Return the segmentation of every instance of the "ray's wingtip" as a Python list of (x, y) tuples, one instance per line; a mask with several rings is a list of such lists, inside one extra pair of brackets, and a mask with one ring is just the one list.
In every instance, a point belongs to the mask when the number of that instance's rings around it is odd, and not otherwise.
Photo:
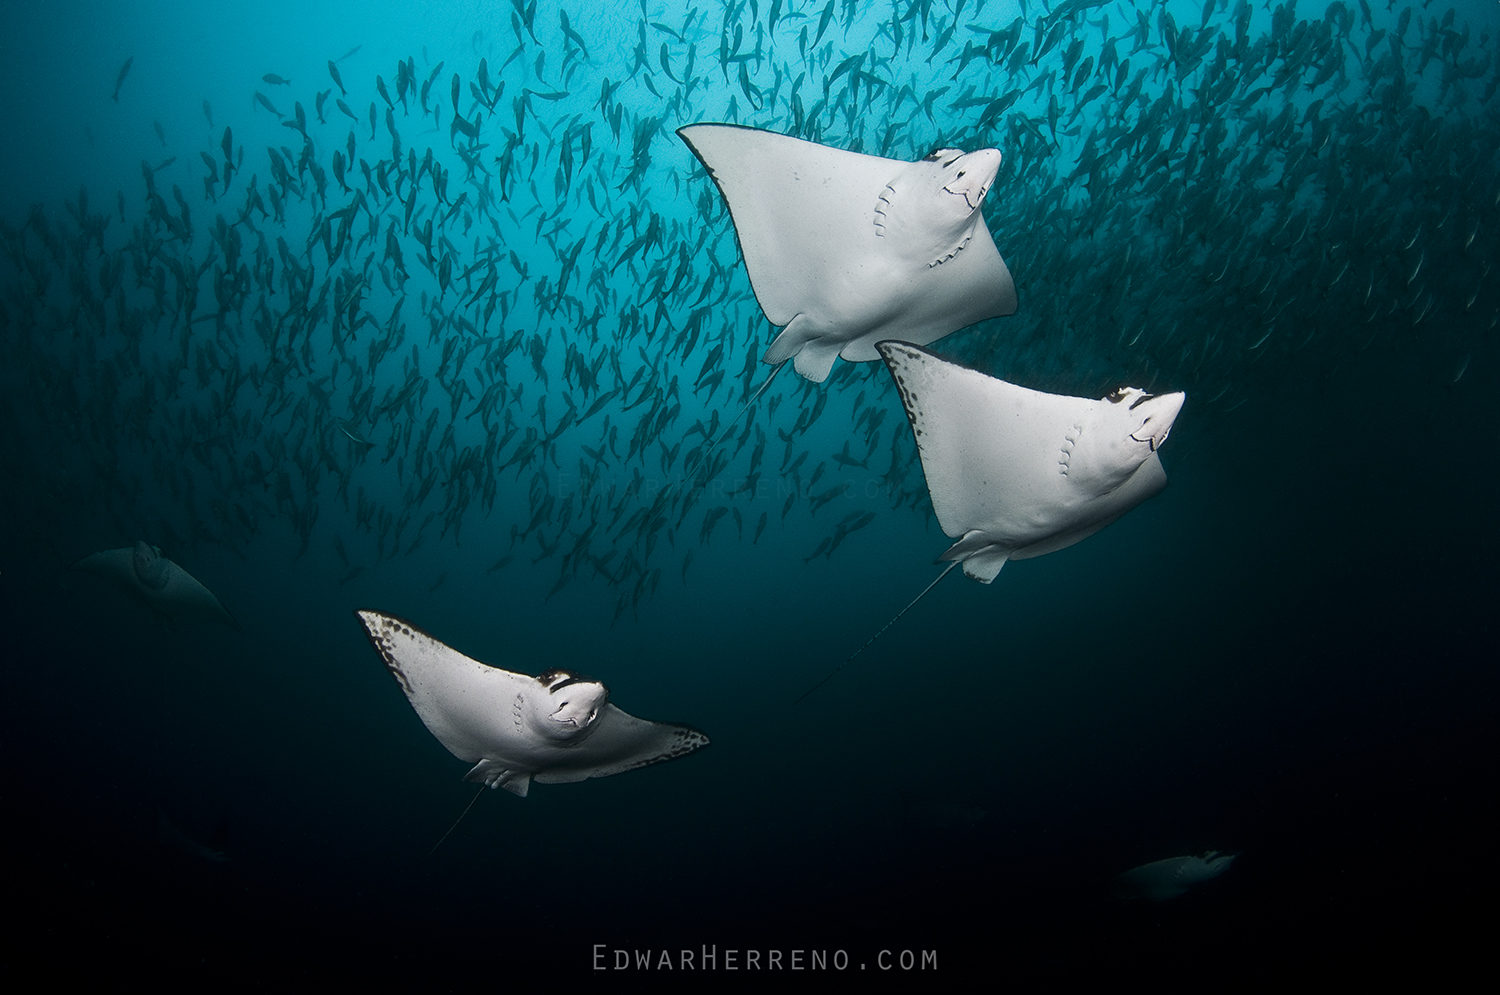
[(72, 561), (67, 569), (74, 570), (83, 570), (96, 571), (97, 567), (106, 559), (105, 554), (113, 552), (113, 550), (98, 550), (84, 555)]
[(370, 609), (355, 609), (354, 613), (364, 628), (368, 636), (373, 639), (380, 633), (390, 630), (415, 638), (420, 637), (435, 639), (424, 629), (404, 617), (388, 612)]
[(711, 744), (710, 738), (697, 727), (684, 723), (664, 722), (662, 724), (674, 727), (675, 736), (685, 744), (684, 748), (679, 752), (671, 754), (670, 759), (691, 754)]
[(675, 129), (675, 133), (689, 148), (695, 155), (699, 154), (692, 136), (694, 132), (698, 132), (703, 129), (717, 126), (716, 122), (702, 121), (696, 121), (682, 125)]
[(373, 644), (388, 630), (394, 626), (404, 626), (415, 629), (397, 617), (385, 612), (369, 609), (355, 609), (354, 614), (359, 622), (365, 635)]
[(890, 338), (881, 340), (875, 344), (875, 348), (883, 354), (897, 353), (903, 350), (910, 353), (929, 355), (936, 355), (927, 348), (901, 339)]
[(229, 612), (228, 609), (221, 606), (225, 618), (228, 623), (240, 636), (244, 637), (248, 636), (248, 632), (244, 626), (233, 613)]

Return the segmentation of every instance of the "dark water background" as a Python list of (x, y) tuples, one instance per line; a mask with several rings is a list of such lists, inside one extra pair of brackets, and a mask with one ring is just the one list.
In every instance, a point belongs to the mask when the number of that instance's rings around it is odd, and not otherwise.
[[(493, 512), (471, 505), (458, 542), (429, 525), (422, 548), (383, 560), (325, 471), (309, 548), (261, 487), (235, 494), (223, 469), (253, 446), (234, 437), (200, 469), (176, 411), (209, 402), (191, 389), (136, 422), (131, 404), (97, 404), (102, 366), (121, 336), (69, 319), (64, 275), (38, 309), (13, 258), (5, 267), (3, 451), (4, 793), (11, 929), (7, 967), (209, 984), (252, 978), (424, 978), (429, 985), (590, 980), (593, 949), (843, 950), (872, 971), (879, 951), (936, 951), (941, 980), (1145, 976), (1183, 985), (1305, 971), (1438, 970), (1475, 962), (1494, 928), (1496, 531), (1495, 148), (1500, 101), (1475, 77), (1463, 102), (1436, 91), (1443, 64), (1494, 55), (1495, 5), (1467, 4), (1447, 26), (1441, 2), (1416, 10), (1406, 73), (1455, 148), (1452, 176), (1419, 176), (1409, 203), (1372, 193), (1373, 226), (1415, 246), (1355, 255), (1347, 281), (1370, 279), (1372, 305), (1344, 302), (1337, 244), (1299, 257), (1258, 213), (1236, 246), (1235, 269), (1286, 256), (1278, 328), (1314, 335), (1299, 348), (1253, 350), (1264, 315), (1201, 276), (1225, 229), (1185, 265), (1138, 270), (1131, 311), (1089, 260), (1169, 254), (1145, 192), (1082, 252), (1030, 212), (1055, 189), (1086, 219), (1102, 195), (1079, 196), (1076, 136), (998, 180), (986, 213), (1021, 294), (1021, 312), (933, 346), (1032, 387), (1095, 396), (1121, 378), (1189, 394), (1164, 456), (1171, 487), (1077, 548), (1007, 567), (991, 588), (951, 578), (822, 691), (793, 709), (790, 701), (873, 633), (931, 578), (946, 538), (920, 507), (891, 508), (884, 442), (863, 472), (835, 465), (859, 389), (888, 410), (883, 438), (909, 433), (881, 369), (861, 367), (795, 447), (852, 487), (814, 516), (801, 504), (782, 520), (777, 437), (817, 391), (780, 381), (762, 491), (730, 497), (742, 451), (699, 504), (738, 509), (701, 545), (697, 509), (656, 554), (656, 594), (616, 615), (622, 587), (582, 575), (551, 596), (559, 572), (531, 541), (493, 573), (527, 507), (529, 468), (506, 470)], [(2, 219), (17, 229), (37, 202), (60, 231), (81, 183), (97, 212), (129, 200), (103, 243), (117, 253), (147, 212), (139, 162), (177, 156), (155, 183), (180, 183), (195, 214), (194, 260), (205, 259), (212, 214), (238, 215), (249, 173), (270, 187), (262, 146), (301, 140), (250, 103), (253, 91), (309, 109), (334, 57), (359, 115), (409, 55), (421, 81), (441, 58), (439, 129), (400, 117), (405, 145), (449, 157), (451, 199), (465, 185), (448, 137), (447, 75), (501, 64), (517, 45), (509, 4), (113, 9), (77, 3), (16, 10), (1, 47)], [(365, 642), (352, 609), (390, 610), (479, 659), (530, 673), (571, 665), (603, 679), (628, 712), (694, 724), (714, 740), (700, 755), (615, 778), (484, 796), (431, 859), (424, 855), (472, 796), (463, 769), (421, 726)], [(675, 72), (687, 46), (649, 26), (648, 67), (631, 73), (640, 14), (568, 13), (592, 51), (567, 87), (557, 4), (543, 3), (490, 126), (499, 129), (520, 86), (571, 96), (533, 104), (534, 129), (590, 119), (598, 161), (552, 198), (553, 158), (534, 171), (539, 209), (607, 219), (634, 202), (690, 227), (708, 183), (670, 129), (740, 107), (744, 123), (791, 131), (786, 93), (757, 111), (719, 56), (722, 23), (767, 24), (768, 6), (699, 12), (698, 87), (675, 108), (655, 48), (669, 40)], [(154, 542), (216, 592), (246, 629), (158, 621), (126, 594), (68, 564), (142, 537)], [(662, 433), (668, 445), (711, 411), (738, 409), (740, 370), (769, 340), (720, 211), (713, 250), (736, 279), (727, 394), (690, 395), (704, 355), (658, 351), (652, 366), (683, 379), (683, 413)], [(1241, 854), (1228, 874), (1169, 904), (1114, 903), (1112, 876), (1149, 860), (1216, 849)], [(1019, 12), (996, 2), (966, 6), (948, 48), (926, 63), (941, 27), (901, 56), (916, 88), (949, 85), (968, 23), (1003, 29)], [(913, 159), (936, 137), (1011, 150), (1020, 126), (974, 131), (983, 106), (943, 111), (886, 153)], [(893, 12), (879, 5), (838, 10), (802, 100), (811, 107), (827, 74)], [(414, 340), (428, 372), (439, 361), (414, 295), (437, 287), (407, 238), (410, 337), (379, 370), (384, 391)], [(199, 148), (216, 156), (225, 123), (248, 150), (233, 193), (202, 201)], [(369, 459), (337, 461), (377, 502), (400, 512), (406, 485), (390, 481), (383, 428)], [(824, 8), (813, 2), (780, 26), (752, 81), (765, 89)], [(1327, 106), (1384, 94), (1356, 59), (1370, 36), (1356, 2), (1346, 84)], [(1134, 15), (1111, 3), (1077, 15), (1086, 51), (1135, 29)], [(645, 183), (626, 186), (633, 118), (661, 116)], [(1416, 73), (1418, 37), (1473, 24), (1467, 48)], [(574, 341), (568, 313), (525, 315), (532, 278), (503, 325)], [(584, 269), (608, 268), (613, 311), (633, 308), (641, 272), (590, 251)], [(528, 214), (505, 237), (540, 275), (559, 265)], [(137, 376), (157, 375), (183, 327), (155, 315)], [(841, 517), (880, 512), (829, 559), (803, 560)], [(1118, 330), (1145, 315), (1175, 328), (1148, 353), (1121, 348)], [(601, 76), (619, 81), (628, 121), (617, 143), (596, 106)], [(289, 198), (286, 222), (252, 221), (302, 252), (311, 210)], [(160, 818), (232, 858), (204, 863), (162, 842)], [(578, 445), (596, 446), (597, 419), (569, 437), (551, 486), (564, 498)], [(324, 167), (351, 124), (333, 113), (309, 134)], [(1398, 114), (1362, 143), (1338, 137), (1327, 153), (1350, 156), (1410, 127)], [(593, 348), (645, 359), (610, 313)], [(958, 79), (992, 95), (1013, 87), (1001, 70), (976, 64)], [(553, 420), (567, 390), (560, 345), (547, 354)], [(199, 480), (198, 521), (167, 481), (173, 473)], [(89, 403), (52, 411), (60, 369)], [(649, 5), (644, 21), (683, 26), (685, 11)], [(849, 124), (830, 112), (824, 140), (848, 148)], [(335, 534), (368, 569), (348, 582)], [(367, 308), (383, 324), (393, 300), (379, 282)], [(99, 421), (118, 422), (119, 452), (104, 456)], [(203, 510), (224, 492), (252, 521)], [(1080, 112), (1085, 127), (1111, 129), (1100, 102)], [(1046, 121), (1034, 92), (1008, 112)], [(373, 158), (389, 138), (351, 125)], [(514, 413), (524, 425), (542, 388), (534, 382)], [(1201, 334), (1230, 344), (1185, 361)], [(1178, 24), (1198, 26), (1200, 6), (1173, 4)], [(1163, 71), (1144, 90), (1189, 94)], [(418, 421), (450, 406), (435, 384)], [(1023, 76), (1023, 86), (1062, 55), (1066, 40)], [(126, 265), (131, 307), (152, 306)], [(324, 339), (310, 375), (339, 363)], [(509, 206), (520, 216), (534, 194), (520, 183)], [(507, 376), (531, 382), (530, 363), (516, 356)], [(623, 460), (605, 470), (623, 488), (633, 469)], [(250, 330), (243, 362), (267, 362)], [(1271, 14), (1257, 6), (1253, 34), (1272, 31)], [(1426, 276), (1405, 279), (1424, 244)], [(1030, 3), (1022, 39), (1045, 12)]]

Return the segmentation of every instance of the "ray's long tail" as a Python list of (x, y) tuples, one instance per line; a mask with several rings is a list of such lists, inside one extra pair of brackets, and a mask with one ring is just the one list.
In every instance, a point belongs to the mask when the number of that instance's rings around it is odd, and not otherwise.
[(793, 702), (794, 706), (820, 688), (835, 676), (845, 666), (859, 655), (890, 628), (954, 569), (961, 561), (954, 561), (947, 566), (929, 585), (883, 627), (818, 683), (806, 691)]
[(488, 785), (481, 783), (479, 789), (460, 815), (429, 852), (427, 856), (430, 858), (453, 831), (468, 813)]
[(739, 411), (724, 427), (718, 436), (704, 446), (692, 468), (687, 471), (687, 478), (691, 480), (698, 470), (708, 459), (713, 452), (764, 393), (781, 370), (790, 360), (784, 360), (776, 365), (764, 381), (759, 385)]

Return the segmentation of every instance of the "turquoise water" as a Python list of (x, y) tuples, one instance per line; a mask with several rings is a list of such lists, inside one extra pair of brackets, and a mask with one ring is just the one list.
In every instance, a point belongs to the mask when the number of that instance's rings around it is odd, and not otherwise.
[[(335, 971), (592, 977), (594, 948), (842, 951), (874, 971), (880, 950), (935, 951), (944, 977), (1008, 977), (1240, 955), (1263, 965), (1380, 963), (1443, 943), (1461, 951), (1491, 871), (1431, 872), (1493, 835), (1494, 675), (1485, 663), (1492, 604), (1497, 207), (1495, 5), (1398, 7), (989, 3), (647, 5), (611, 15), (549, 3), (108, 8), (79, 3), (16, 11), (5, 40), (0, 208), (6, 542), (8, 820), (36, 951), (64, 928), (98, 937), (99, 960), (175, 974), (304, 966)], [(791, 705), (930, 583), (944, 548), (900, 401), (879, 364), (839, 362), (822, 385), (783, 372), (694, 484), (695, 451), (741, 408), (775, 331), (757, 306), (721, 196), (674, 130), (697, 121), (736, 122), (904, 161), (942, 145), (1003, 153), (984, 216), (1019, 290), (1019, 309), (933, 342), (939, 354), (1033, 389), (1096, 398), (1125, 383), (1189, 398), (1161, 455), (1172, 486), (1076, 548), (1008, 566), (990, 587), (951, 577), (813, 697)], [(473, 796), (456, 761), (422, 727), (360, 632), (355, 608), (397, 613), (470, 655), (526, 674), (566, 665), (600, 678), (627, 712), (701, 728), (713, 747), (672, 763), (596, 781), (485, 795), (430, 859), (426, 854)], [(242, 628), (156, 617), (140, 600), (69, 564), (143, 538), (213, 589)], [(1138, 863), (1215, 849), (1241, 854), (1225, 876), (1165, 905), (1115, 904), (1110, 881)]]

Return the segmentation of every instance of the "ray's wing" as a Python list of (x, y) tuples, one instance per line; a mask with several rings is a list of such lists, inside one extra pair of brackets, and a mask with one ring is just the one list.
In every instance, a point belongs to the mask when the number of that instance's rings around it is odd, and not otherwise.
[(727, 202), (756, 297), (771, 324), (784, 327), (800, 313), (816, 313), (831, 300), (830, 289), (862, 255), (878, 252), (873, 212), (886, 183), (907, 163), (838, 149), (763, 130), (723, 124), (693, 124), (677, 131), (715, 180)]
[(1188, 857), (1174, 857), (1142, 865), (1121, 874), (1118, 879), (1119, 886), (1151, 901), (1162, 901), (1177, 897), (1187, 892), (1195, 881), (1187, 879), (1185, 872), (1189, 863), (1196, 858)]
[(158, 591), (148, 591), (147, 595), (158, 608), (172, 615), (187, 612), (212, 616), (238, 629), (243, 629), (214, 594), (174, 561), (169, 561), (169, 570), (166, 586)]
[(123, 548), (102, 551), (82, 558), (73, 564), (73, 569), (80, 569), (113, 578), (144, 594), (145, 590), (136, 577), (134, 567), (134, 548)]
[(533, 693), (538, 685), (534, 678), (493, 667), (463, 655), (400, 618), (373, 611), (356, 611), (371, 643), (430, 732), (455, 756), (468, 762), (524, 754), (528, 743), (515, 726), (514, 704), (517, 694)]
[(1065, 527), (1076, 499), (1068, 485), (1064, 466), (1069, 438), (1083, 424), (1090, 406), (1100, 402), (1028, 390), (947, 361), (908, 343), (886, 341), (878, 347), (896, 383), (916, 439), (935, 512), (946, 534), (957, 539), (977, 533), (1012, 549), (1037, 541)]
[(607, 704), (589, 735), (576, 744), (558, 750), (557, 760), (533, 776), (538, 783), (565, 783), (620, 773), (679, 757), (709, 744), (706, 734), (687, 726), (639, 719), (611, 704)]

